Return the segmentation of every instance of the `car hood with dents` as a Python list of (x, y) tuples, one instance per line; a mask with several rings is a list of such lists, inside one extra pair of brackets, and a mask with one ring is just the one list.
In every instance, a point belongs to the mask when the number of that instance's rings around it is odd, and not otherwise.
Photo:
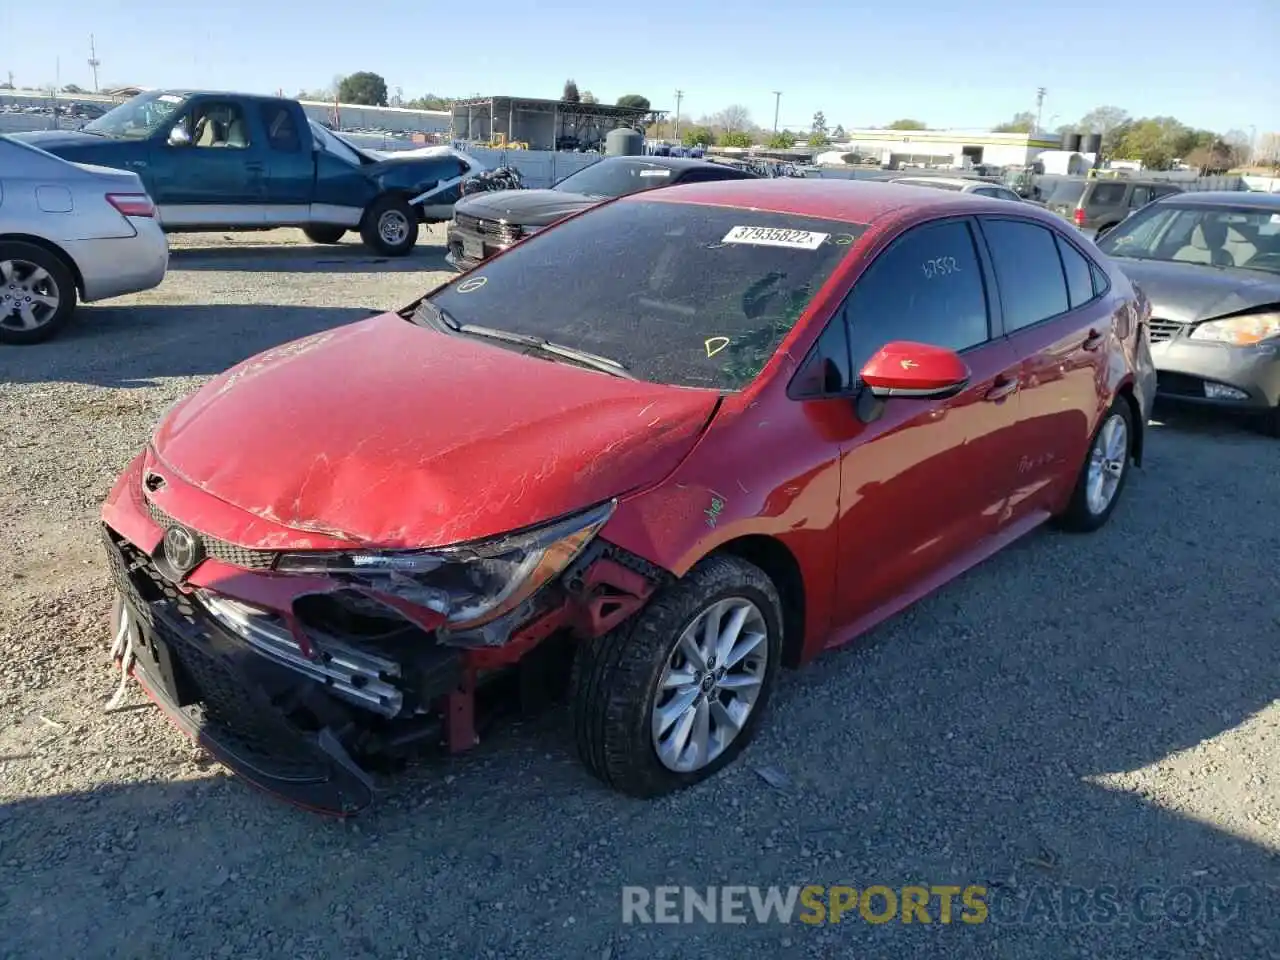
[(543, 522), (663, 480), (688, 453), (718, 407), (717, 393), (630, 380), (529, 356), (476, 339), (440, 333), (388, 314), (287, 344), (247, 360), (209, 382), (163, 421), (151, 441), (156, 456), (171, 472), (205, 493), (262, 519), (300, 531), (359, 544), (394, 548), (438, 546), (485, 538)]
[(549, 189), (494, 191), (467, 196), (455, 206), (455, 213), (487, 220), (501, 220), (520, 226), (546, 226), (574, 213), (603, 202), (603, 198)]
[(1193, 323), (1246, 311), (1280, 302), (1280, 277), (1240, 268), (1227, 268), (1182, 262), (1113, 258), (1113, 262), (1134, 282), (1138, 284), (1151, 301), (1153, 316), (1181, 323)]

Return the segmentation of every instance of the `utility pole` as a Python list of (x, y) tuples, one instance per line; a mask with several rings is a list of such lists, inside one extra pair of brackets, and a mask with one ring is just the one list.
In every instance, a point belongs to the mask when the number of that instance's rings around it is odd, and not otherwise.
[(93, 89), (95, 94), (99, 92), (98, 70), (100, 63), (96, 55), (94, 36), (91, 33), (90, 40), (90, 57), (87, 63), (91, 67), (93, 79)]
[(773, 127), (773, 132), (776, 134), (778, 130), (780, 102), (781, 91), (773, 91), (775, 98), (775, 113)]
[(1041, 119), (1043, 103), (1047, 92), (1046, 87), (1038, 87), (1036, 95), (1036, 124), (1034, 132), (1038, 133), (1041, 129)]
[(673, 135), (673, 139), (678, 139), (681, 114), (681, 103), (685, 92), (680, 89), (675, 90), (676, 106)]

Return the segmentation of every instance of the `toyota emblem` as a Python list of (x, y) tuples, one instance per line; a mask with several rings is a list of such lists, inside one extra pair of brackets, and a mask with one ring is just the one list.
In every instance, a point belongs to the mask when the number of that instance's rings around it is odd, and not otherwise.
[(171, 566), (177, 571), (184, 574), (193, 569), (202, 560), (202, 551), (199, 539), (184, 527), (175, 525), (168, 528), (164, 535), (163, 542), (165, 557)]

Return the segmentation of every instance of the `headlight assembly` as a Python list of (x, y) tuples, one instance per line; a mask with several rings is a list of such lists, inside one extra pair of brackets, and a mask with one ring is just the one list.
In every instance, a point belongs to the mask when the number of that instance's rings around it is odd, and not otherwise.
[(286, 553), (277, 558), (276, 573), (324, 575), (364, 582), (375, 589), (401, 597), (445, 615), (448, 630), (458, 631), (480, 626), (514, 610), (566, 568), (582, 552), (613, 513), (617, 501), (611, 501), (573, 516), (541, 527), (475, 543), (437, 549), (397, 551)]
[(1202, 323), (1192, 330), (1190, 338), (1194, 340), (1214, 341), (1241, 346), (1253, 345), (1274, 337), (1280, 336), (1280, 312), (1268, 312), (1244, 315)]

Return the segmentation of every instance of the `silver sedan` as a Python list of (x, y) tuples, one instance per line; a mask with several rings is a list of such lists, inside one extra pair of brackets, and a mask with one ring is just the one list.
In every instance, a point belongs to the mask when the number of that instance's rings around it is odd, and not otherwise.
[(168, 246), (155, 214), (155, 207), (135, 173), (66, 161), (38, 149), (0, 135), (0, 344), (30, 344), (49, 339), (68, 321), (79, 300), (94, 301), (156, 287), (163, 279), (168, 265)]

